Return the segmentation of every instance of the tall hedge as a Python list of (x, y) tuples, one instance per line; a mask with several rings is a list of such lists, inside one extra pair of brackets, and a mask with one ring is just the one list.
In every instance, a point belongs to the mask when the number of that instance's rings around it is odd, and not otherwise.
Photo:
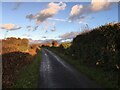
[(74, 58), (80, 61), (81, 62), (91, 66), (99, 66), (105, 68), (106, 70), (113, 69), (113, 70), (119, 67), (120, 67), (120, 23), (114, 23), (116, 24), (110, 23), (109, 24), (102, 26), (99, 27), (94, 29), (89, 32), (78, 35), (76, 38), (74, 38), (73, 42), (70, 48), (69, 49), (69, 54), (72, 54)]

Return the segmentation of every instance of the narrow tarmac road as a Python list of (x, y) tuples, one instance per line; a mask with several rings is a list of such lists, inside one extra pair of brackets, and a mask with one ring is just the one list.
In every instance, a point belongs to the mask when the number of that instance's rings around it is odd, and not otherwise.
[(46, 49), (42, 49), (42, 59), (40, 69), (40, 82), (38, 86), (40, 87), (38, 88), (99, 88), (99, 86), (97, 85), (92, 81), (85, 76), (83, 75), (73, 68), (63, 60), (50, 51)]

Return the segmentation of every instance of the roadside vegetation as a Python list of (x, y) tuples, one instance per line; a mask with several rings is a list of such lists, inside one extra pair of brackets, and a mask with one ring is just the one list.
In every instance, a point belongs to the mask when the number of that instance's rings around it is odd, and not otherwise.
[(109, 23), (109, 24), (102, 26), (101, 26), (90, 31), (79, 35), (73, 40), (72, 45), (65, 45), (69, 47), (65, 48), (62, 43), (59, 48), (54, 47), (48, 48), (50, 49), (77, 69), (81, 72), (82, 72), (93, 80), (97, 82), (101, 87), (108, 88), (118, 88), (120, 85), (120, 71), (119, 73), (120, 67), (120, 29), (120, 23)]
[[(15, 88), (20, 87), (18, 88), (26, 87), (30, 87), (28, 83), (30, 83), (31, 87), (35, 87), (36, 86), (31, 84), (34, 84), (32, 83), (37, 84), (34, 82), (38, 82), (35, 80), (39, 77), (36, 75), (39, 75), (37, 71), (39, 71), (38, 68), (38, 67), (41, 57), (37, 55), (40, 55), (40, 50), (39, 45), (29, 45), (28, 42), (29, 42), (28, 39), (23, 38), (25, 39), (16, 38), (10, 37), (12, 38), (9, 38), (2, 40), (2, 53), (1, 51), (2, 59), (2, 88), (8, 88), (17, 87)], [(31, 69), (31, 73), (30, 71)]]
[(39, 77), (40, 74), (38, 73), (40, 73), (39, 70), (41, 58), (41, 51), (38, 51), (38, 53), (34, 58), (34, 59), (31, 64), (26, 65), (22, 70), (21, 68), (19, 75), (18, 73), (18, 78), (15, 83), (15, 85), (11, 88), (37, 88), (38, 87)]

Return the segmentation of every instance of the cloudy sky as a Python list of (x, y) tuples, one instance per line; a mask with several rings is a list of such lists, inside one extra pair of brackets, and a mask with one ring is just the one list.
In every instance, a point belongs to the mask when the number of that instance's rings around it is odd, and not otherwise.
[(97, 0), (93, 0), (90, 2), (2, 2), (2, 23), (0, 26), (0, 39), (2, 39), (6, 37), (11, 37), (30, 38), (35, 40), (56, 39), (61, 39), (59, 38), (65, 39), (69, 39), (73, 38), (80, 33), (83, 32), (84, 29), (91, 29), (107, 23), (114, 22), (118, 22), (118, 7), (117, 3), (111, 3), (106, 1), (108, 0), (102, 0), (102, 2), (97, 2)]

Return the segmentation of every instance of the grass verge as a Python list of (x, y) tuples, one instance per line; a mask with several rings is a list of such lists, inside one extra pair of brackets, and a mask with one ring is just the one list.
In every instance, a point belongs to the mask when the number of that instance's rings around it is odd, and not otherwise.
[[(73, 60), (71, 57), (71, 56), (66, 55), (62, 53), (59, 53), (56, 49), (52, 48), (48, 48), (55, 53), (60, 57), (62, 58), (72, 66), (78, 70), (80, 72), (81, 72), (92, 80), (94, 81), (103, 88), (118, 88), (118, 80), (117, 73), (118, 75), (117, 71), (115, 74), (114, 72), (115, 75), (112, 74), (114, 73), (112, 72), (104, 72), (102, 69), (89, 67), (85, 65), (80, 63), (79, 60)], [(116, 77), (113, 77), (111, 76), (115, 76)], [(111, 79), (109, 78), (111, 77)]]
[(18, 77), (17, 81), (16, 81), (14, 86), (11, 88), (37, 88), (38, 83), (39, 71), (40, 64), (41, 58), (41, 51), (38, 52), (38, 53), (34, 58), (33, 62), (28, 65), (27, 65), (22, 69), (21, 70), (18, 76)]

